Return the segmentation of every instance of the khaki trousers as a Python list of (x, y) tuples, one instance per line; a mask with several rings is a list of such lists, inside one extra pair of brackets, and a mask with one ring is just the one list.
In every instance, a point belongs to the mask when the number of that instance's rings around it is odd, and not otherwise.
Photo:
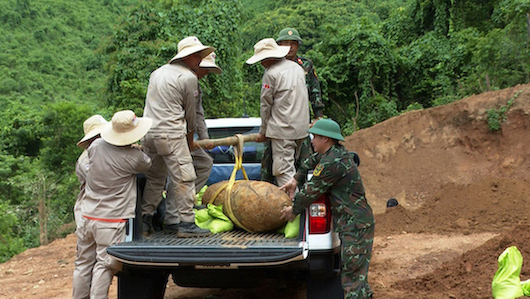
[(162, 199), (162, 193), (164, 189), (167, 175), (169, 174), (170, 180), (175, 183), (173, 190), (176, 195), (173, 203), (178, 211), (179, 219), (185, 222), (194, 222), (195, 216), (193, 210), (193, 205), (195, 201), (195, 185), (194, 181), (197, 177), (193, 166), (192, 159), (185, 136), (178, 138), (171, 138), (166, 134), (152, 134), (148, 133), (142, 140), (142, 145), (144, 150), (150, 157), (152, 161), (152, 166), (145, 174), (147, 181), (143, 194), (142, 215), (153, 215), (158, 205)]
[(304, 139), (295, 140), (291, 140), (271, 139), (272, 159), (272, 174), (276, 179), (278, 186), (282, 186), (290, 180), (296, 174), (295, 161), (299, 158), (301, 146)]
[[(191, 151), (191, 155), (193, 160), (193, 164), (196, 172), (197, 177), (195, 181), (195, 188), (194, 193), (199, 192), (206, 183), (210, 175), (213, 164), (213, 158), (204, 150), (199, 148)], [(166, 208), (165, 220), (164, 221), (167, 225), (179, 223), (179, 211), (182, 207), (178, 204), (184, 200), (179, 199), (177, 194), (175, 194), (175, 188), (174, 183), (170, 180), (167, 187)]]
[(108, 298), (108, 291), (113, 277), (121, 268), (121, 263), (111, 258), (106, 251), (109, 246), (117, 244), (123, 241), (125, 237), (125, 222), (108, 222), (86, 219), (85, 224), (79, 231), (78, 236), (78, 256), (76, 259), (76, 269), (74, 270), (73, 289), (73, 298)]

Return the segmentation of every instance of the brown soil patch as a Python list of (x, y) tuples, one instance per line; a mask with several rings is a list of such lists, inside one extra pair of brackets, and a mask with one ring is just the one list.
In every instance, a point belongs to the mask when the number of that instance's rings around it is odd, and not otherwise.
[[(491, 281), (497, 269), (497, 258), (508, 246), (517, 246), (524, 258), (521, 280), (530, 279), (530, 239), (528, 210), (530, 201), (530, 83), (507, 89), (472, 96), (448, 105), (419, 111), (413, 111), (359, 131), (346, 138), (346, 147), (357, 152), (361, 159), (360, 170), (370, 203), (376, 214), (376, 236), (369, 278), (376, 298), (491, 298)], [(31, 249), (0, 265), (0, 298), (69, 298), (71, 294), (71, 280), (75, 255), (75, 234), (47, 245)], [(169, 284), (166, 298), (242, 298), (264, 294), (270, 298), (279, 296), (268, 292), (228, 292), (217, 289), (200, 289), (182, 288)], [(492, 132), (488, 130), (486, 111), (505, 105), (518, 91), (522, 91), (509, 111), (500, 131)], [(396, 198), (399, 202), (398, 207), (386, 208), (388, 198)], [(111, 287), (111, 299), (116, 297), (116, 282)]]

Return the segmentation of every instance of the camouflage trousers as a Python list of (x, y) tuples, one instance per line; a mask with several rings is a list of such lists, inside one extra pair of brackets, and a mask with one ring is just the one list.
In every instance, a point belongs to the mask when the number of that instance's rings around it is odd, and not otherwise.
[(342, 243), (342, 284), (344, 291), (344, 299), (357, 298), (372, 298), (372, 292), (368, 283), (368, 275), (369, 265), (371, 257), (374, 237), (374, 224), (366, 228), (339, 232), (339, 236)]
[[(275, 178), (273, 174), (273, 166), (272, 150), (271, 141), (267, 139), (264, 144), (263, 152), (261, 162), (261, 180), (274, 184), (276, 184)], [(295, 168), (298, 169), (302, 161), (303, 161), (313, 154), (314, 151), (311, 142), (309, 135), (308, 137), (304, 139), (300, 148), (300, 153), (299, 157), (295, 162)]]

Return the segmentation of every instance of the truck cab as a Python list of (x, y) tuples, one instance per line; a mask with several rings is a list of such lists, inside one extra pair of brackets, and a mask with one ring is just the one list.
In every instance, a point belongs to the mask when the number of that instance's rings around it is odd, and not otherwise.
[[(276, 232), (260, 233), (250, 233), (236, 227), (231, 231), (212, 235), (208, 237), (178, 238), (175, 233), (160, 231), (144, 238), (141, 231), (141, 197), (145, 179), (139, 176), (136, 218), (130, 220), (125, 242), (109, 247), (108, 252), (113, 258), (121, 262), (123, 266), (118, 275), (118, 298), (163, 298), (167, 280), (170, 273), (173, 280), (177, 285), (187, 287), (213, 287), (218, 288), (247, 287), (259, 284), (263, 278), (273, 278), (283, 282), (295, 280), (306, 282), (308, 298), (342, 298), (342, 289), (340, 285), (340, 240), (334, 232), (329, 200), (325, 194), (301, 214), (298, 238), (288, 239)], [(210, 138), (214, 139), (241, 134), (258, 133), (261, 122), (261, 118), (228, 118), (206, 120)], [(208, 151), (215, 161), (207, 185), (228, 179), (234, 167), (234, 156), (231, 147), (219, 146)], [(251, 180), (259, 180), (263, 150), (263, 143), (248, 142), (244, 144), (243, 166)]]

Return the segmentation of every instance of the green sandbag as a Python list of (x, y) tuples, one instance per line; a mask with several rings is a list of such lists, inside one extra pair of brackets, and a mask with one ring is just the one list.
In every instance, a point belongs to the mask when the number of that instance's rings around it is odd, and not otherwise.
[(223, 205), (216, 206), (212, 204), (208, 204), (207, 209), (209, 214), (213, 219), (210, 224), (208, 228), (212, 233), (218, 233), (232, 230), (234, 226), (232, 222), (227, 216), (223, 214)]
[(234, 225), (233, 224), (231, 221), (227, 221), (219, 219), (214, 219), (210, 222), (208, 230), (209, 229), (212, 233), (219, 233), (232, 230)]
[(292, 221), (287, 223), (284, 230), (285, 238), (294, 238), (298, 237), (299, 232), (300, 228), (300, 215), (297, 215)]
[(526, 296), (530, 296), (530, 279), (523, 281), (521, 281), (521, 287), (523, 291), (525, 297)]
[(202, 205), (202, 199), (203, 195), (206, 190), (208, 186), (204, 185), (206, 186), (203, 186), (199, 192), (195, 195), (196, 199), (196, 205)]
[(521, 297), (524, 295), (519, 278), (522, 266), (523, 259), (521, 253), (514, 245), (504, 250), (505, 251), (498, 257), (498, 269), (492, 281), (492, 294), (495, 299), (511, 299)]
[(216, 206), (212, 204), (208, 204), (206, 209), (195, 210), (195, 222), (197, 226), (203, 229), (209, 229), (213, 233), (218, 233), (233, 230), (233, 224), (231, 220), (222, 212), (223, 207), (222, 205)]
[(202, 209), (200, 210), (195, 210), (195, 224), (199, 227), (203, 229), (208, 229), (208, 228), (210, 224), (213, 219), (213, 217), (209, 215), (208, 210), (206, 209)]
[(291, 222), (287, 222), (287, 224), (279, 229), (278, 228), (277, 233), (284, 234), (286, 239), (287, 238), (294, 238), (298, 237), (300, 226), (300, 215), (297, 215)]

